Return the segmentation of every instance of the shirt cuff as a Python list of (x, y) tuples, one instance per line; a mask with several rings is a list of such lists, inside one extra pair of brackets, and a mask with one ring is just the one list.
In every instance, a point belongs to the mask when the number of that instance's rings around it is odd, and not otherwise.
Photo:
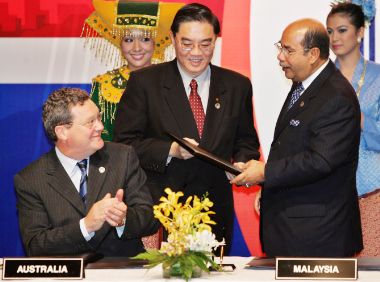
[(80, 225), (81, 232), (86, 241), (90, 241), (95, 234), (95, 232), (90, 232), (89, 234), (85, 226), (84, 222), (84, 218), (82, 218), (79, 223)]
[(166, 166), (168, 166), (171, 161), (172, 157), (170, 156), (169, 155), (166, 162)]
[(120, 238), (121, 238), (124, 231), (125, 225), (122, 226), (118, 227), (116, 227), (116, 230), (119, 237)]

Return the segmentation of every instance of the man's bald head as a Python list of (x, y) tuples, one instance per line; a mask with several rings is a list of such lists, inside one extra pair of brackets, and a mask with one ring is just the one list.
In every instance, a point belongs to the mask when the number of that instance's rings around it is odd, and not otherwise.
[(288, 25), (284, 31), (284, 35), (286, 33), (290, 34), (299, 38), (301, 46), (302, 46), (306, 49), (318, 48), (320, 51), (320, 57), (323, 61), (329, 58), (329, 37), (326, 29), (322, 23), (314, 19), (306, 18), (305, 19), (301, 19), (294, 22)]

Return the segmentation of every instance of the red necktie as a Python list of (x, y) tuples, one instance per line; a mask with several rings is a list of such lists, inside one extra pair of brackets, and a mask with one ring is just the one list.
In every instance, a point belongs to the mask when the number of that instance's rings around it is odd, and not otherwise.
[(197, 87), (198, 87), (196, 79), (192, 79), (190, 83), (191, 93), (190, 91), (189, 100), (190, 104), (197, 127), (198, 131), (200, 137), (202, 137), (204, 121), (205, 119), (205, 114), (203, 108), (201, 99), (197, 91)]

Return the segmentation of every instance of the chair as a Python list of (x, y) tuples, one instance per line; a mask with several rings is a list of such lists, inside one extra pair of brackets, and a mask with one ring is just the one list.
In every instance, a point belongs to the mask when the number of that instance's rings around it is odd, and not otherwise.
[(162, 227), (160, 227), (157, 232), (149, 236), (142, 237), (142, 241), (145, 249), (159, 249), (162, 241)]
[(369, 193), (362, 195), (359, 199), (363, 239), (364, 249), (357, 255), (360, 257), (380, 257), (380, 188)]

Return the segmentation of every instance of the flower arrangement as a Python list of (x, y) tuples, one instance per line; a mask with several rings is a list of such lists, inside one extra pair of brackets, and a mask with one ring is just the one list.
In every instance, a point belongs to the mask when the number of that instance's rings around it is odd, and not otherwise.
[(215, 239), (215, 235), (211, 232), (211, 225), (216, 224), (209, 216), (215, 213), (209, 209), (214, 205), (206, 196), (201, 199), (198, 196), (188, 197), (184, 203), (179, 202), (179, 198), (185, 195), (181, 192), (173, 192), (170, 188), (166, 188), (165, 193), (169, 196), (160, 198), (160, 204), (154, 206), (154, 215), (161, 223), (168, 232), (167, 242), (162, 242), (160, 250), (151, 249), (133, 258), (140, 259), (144, 259), (149, 261), (148, 268), (151, 268), (162, 263), (164, 271), (167, 269), (171, 276), (179, 276), (188, 280), (199, 270), (209, 272), (208, 265), (215, 269), (219, 269), (219, 267), (211, 258), (213, 250), (225, 243), (219, 242)]

